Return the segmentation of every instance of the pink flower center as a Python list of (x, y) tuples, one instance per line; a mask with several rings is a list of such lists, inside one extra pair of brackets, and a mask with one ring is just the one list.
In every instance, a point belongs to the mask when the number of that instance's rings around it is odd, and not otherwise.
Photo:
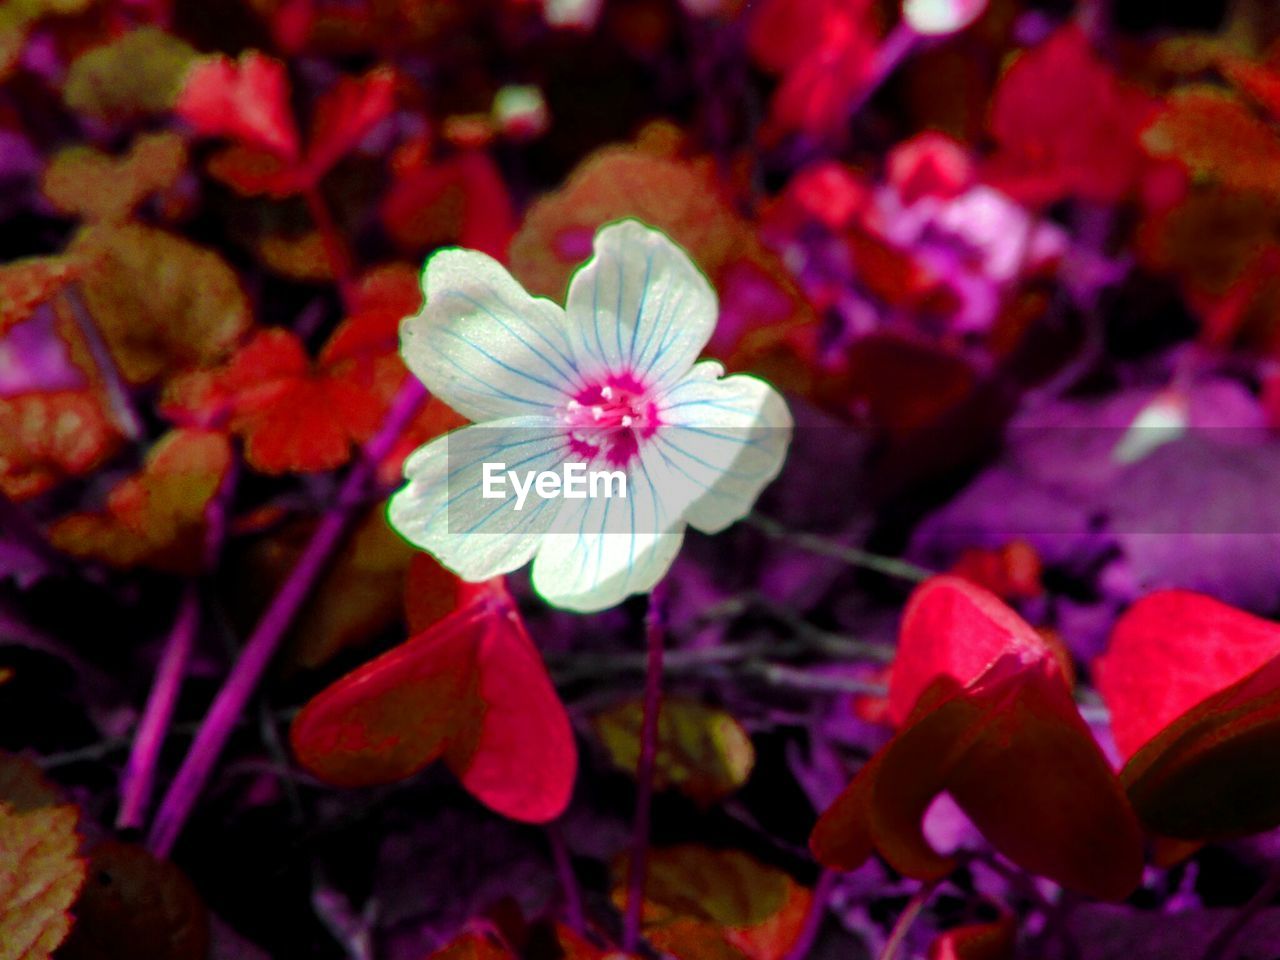
[(651, 436), (660, 424), (656, 402), (649, 398), (649, 390), (631, 374), (611, 375), (603, 381), (584, 388), (562, 407), (560, 413), (568, 429), (571, 447), (575, 455), (588, 462), (602, 455), (611, 466), (625, 466), (638, 454), (640, 441)]

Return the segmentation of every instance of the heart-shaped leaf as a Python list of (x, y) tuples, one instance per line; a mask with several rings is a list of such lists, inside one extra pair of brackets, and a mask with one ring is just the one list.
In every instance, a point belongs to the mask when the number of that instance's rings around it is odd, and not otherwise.
[(1133, 806), (1146, 825), (1161, 835), (1188, 840), (1207, 840), (1257, 833), (1280, 825), (1280, 769), (1274, 761), (1280, 750), (1280, 658), (1273, 659), (1236, 683), (1211, 696), (1181, 716), (1138, 751), (1121, 773)]
[(889, 687), (889, 716), (898, 725), (906, 719), (924, 690), (937, 676), (948, 676), (963, 687), (976, 679), (1001, 657), (1011, 653), (1033, 660), (1046, 654), (1049, 648), (1035, 630), (1021, 617), (989, 591), (962, 577), (947, 575), (932, 578), (913, 593), (904, 612), (900, 630), (898, 651), (893, 664)]
[(1110, 711), (1113, 736), (1123, 756), (1129, 757), (1171, 722), (1204, 699), (1237, 682), (1280, 653), (1280, 625), (1253, 616), (1202, 594), (1179, 590), (1155, 592), (1135, 603), (1115, 624), (1106, 653), (1092, 664), (1097, 686)]
[[(749, 735), (731, 714), (693, 700), (668, 697), (663, 701), (658, 720), (658, 748), (655, 760), (654, 783), (657, 789), (676, 788), (702, 806), (708, 806), (728, 795), (745, 783), (754, 764), (755, 754)], [(633, 699), (594, 717), (593, 725), (617, 767), (634, 773), (639, 759), (643, 710), (641, 701)]]
[(568, 803), (576, 773), (577, 753), (568, 718), (514, 605), (499, 582), (493, 582), (480, 596), (398, 647), (348, 674), (312, 699), (293, 722), (290, 739), (299, 762), (322, 780), (343, 787), (390, 782), (408, 777), (442, 757), (472, 795), (502, 815), (528, 822), (545, 822), (558, 816)]
[[(1123, 899), (1139, 882), (1142, 866), (1142, 838), (1138, 823), (1106, 759), (1076, 709), (1057, 657), (1015, 613), (982, 589), (952, 576), (925, 583), (909, 603), (903, 626), (904, 649), (934, 654), (914, 660), (909, 682), (934, 671), (899, 732), (859, 773), (820, 819), (809, 842), (816, 857), (830, 867), (856, 869), (875, 849), (900, 872), (922, 879), (937, 879), (952, 871), (956, 862), (933, 849), (920, 825), (929, 805), (947, 791), (997, 850), (1025, 868), (1085, 894), (1104, 899)], [(995, 651), (998, 658), (975, 677), (963, 676)], [(957, 649), (969, 641), (979, 650), (969, 659)]]

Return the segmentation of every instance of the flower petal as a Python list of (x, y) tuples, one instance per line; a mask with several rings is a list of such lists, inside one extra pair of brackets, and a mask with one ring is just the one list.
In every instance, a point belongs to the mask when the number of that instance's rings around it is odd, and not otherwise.
[[(627, 467), (625, 497), (592, 496), (583, 501), (567, 500), (535, 558), (532, 573), (533, 587), (551, 605), (581, 612), (594, 612), (614, 606), (630, 595), (650, 591), (664, 575), (680, 550), (685, 523), (668, 509), (660, 480), (649, 475), (661, 467), (644, 452)], [(593, 468), (614, 469), (595, 462)]]
[(531, 297), (497, 260), (476, 251), (449, 248), (438, 252), (427, 261), (423, 279), (425, 302), (420, 313), (406, 318), (401, 325), (401, 352), (407, 366), (434, 393), (456, 411), (474, 421), (543, 414), (583, 387), (567, 333), (564, 311), (547, 299)]
[(464, 427), (436, 439), (415, 451), (405, 462), (404, 473), (409, 482), (392, 496), (388, 508), (388, 522), (404, 539), (435, 556), (440, 563), (467, 581), (478, 582), (516, 569), (528, 562), (558, 513), (559, 502), (531, 496), (517, 511), (510, 483), (504, 484), (508, 495), (501, 499), (486, 498), (483, 469), (485, 463), (504, 464), (508, 471), (557, 471), (568, 454), (568, 441), (561, 426), (547, 417), (517, 417)]
[(597, 373), (629, 373), (647, 384), (675, 383), (687, 373), (714, 332), (718, 309), (715, 291), (686, 253), (663, 233), (632, 219), (604, 225), (595, 235), (593, 256), (571, 278), (566, 307), (577, 355)]
[(668, 391), (660, 414), (664, 423), (649, 441), (673, 475), (683, 479), (667, 488), (668, 504), (684, 499), (683, 514), (690, 525), (706, 533), (717, 533), (747, 514), (764, 487), (776, 477), (784, 461), (794, 423), (783, 398), (771, 385), (750, 375), (736, 375), (722, 379), (723, 367), (712, 360), (697, 364), (690, 375)]

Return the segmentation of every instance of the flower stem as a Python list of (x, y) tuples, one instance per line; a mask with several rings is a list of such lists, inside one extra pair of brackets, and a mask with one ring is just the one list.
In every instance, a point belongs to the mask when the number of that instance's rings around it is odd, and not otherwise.
[(638, 946), (647, 873), (654, 773), (657, 752), (663, 666), (665, 585), (659, 582), (650, 595), (645, 621), (647, 656), (640, 749), (637, 767), (637, 792), (632, 851), (630, 860), (622, 947), (625, 952), (634, 952)]
[(581, 934), (585, 929), (585, 920), (581, 892), (564, 837), (559, 823), (551, 823), (546, 829), (547, 835), (564, 901), (565, 920), (572, 931)]
[(187, 584), (180, 600), (176, 619), (168, 639), (141, 719), (133, 739), (132, 749), (122, 777), (120, 807), (116, 820), (118, 829), (139, 828), (143, 825), (153, 789), (155, 771), (198, 630), (200, 604), (198, 584), (193, 580)]
[(927, 883), (922, 885), (906, 906), (895, 923), (882, 949), (878, 955), (877, 960), (893, 960), (915, 921), (930, 899), (937, 883)]
[(356, 300), (355, 286), (352, 274), (351, 258), (348, 252), (345, 241), (318, 186), (312, 186), (302, 193), (311, 217), (320, 234), (329, 266), (345, 308), (349, 312), (354, 309)]
[(934, 576), (934, 572), (908, 561), (872, 553), (848, 546), (817, 535), (791, 530), (776, 520), (758, 513), (750, 513), (746, 519), (748, 523), (769, 537), (807, 552), (839, 560), (850, 565), (914, 582), (922, 582)]
[(426, 397), (426, 391), (415, 378), (409, 378), (398, 394), (378, 433), (369, 441), (342, 484), (336, 501), (326, 512), (291, 573), (262, 616), (209, 709), (178, 772), (161, 803), (147, 841), (148, 848), (159, 857), (169, 855), (232, 730), (295, 617), (342, 540), (357, 507), (363, 503), (380, 461), (385, 458)]
[(825, 917), (832, 890), (838, 877), (838, 872), (826, 868), (822, 873), (813, 891), (810, 905), (800, 932), (796, 940), (783, 960), (805, 960), (810, 954)]
[(905, 20), (898, 23), (880, 45), (867, 73), (866, 80), (848, 110), (848, 115), (852, 117), (857, 115), (915, 48), (922, 38)]

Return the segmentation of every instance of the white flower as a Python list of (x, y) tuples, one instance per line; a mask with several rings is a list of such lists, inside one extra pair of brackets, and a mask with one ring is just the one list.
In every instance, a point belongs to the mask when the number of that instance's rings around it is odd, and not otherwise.
[(973, 23), (986, 9), (988, 0), (903, 0), (903, 17), (913, 30), (923, 35), (936, 36), (958, 32)]
[[(424, 309), (401, 324), (401, 351), (406, 363), (431, 391), (474, 423), (422, 446), (403, 465), (407, 484), (392, 497), (387, 516), (396, 531), (464, 579), (478, 582), (533, 562), (533, 586), (548, 603), (580, 611), (602, 610), (655, 587), (677, 555), (687, 525), (714, 534), (744, 516), (781, 467), (791, 435), (792, 420), (783, 398), (769, 384), (748, 375), (726, 376), (719, 362), (695, 362), (718, 318), (715, 292), (686, 254), (662, 233), (630, 220), (604, 226), (595, 236), (593, 256), (572, 276), (565, 309), (546, 299), (531, 297), (498, 262), (479, 252), (451, 248), (434, 254), (424, 269)], [(518, 511), (512, 499), (485, 498), (483, 465), (496, 463), (518, 472), (561, 472), (567, 462), (626, 474), (625, 498), (534, 496)]]

